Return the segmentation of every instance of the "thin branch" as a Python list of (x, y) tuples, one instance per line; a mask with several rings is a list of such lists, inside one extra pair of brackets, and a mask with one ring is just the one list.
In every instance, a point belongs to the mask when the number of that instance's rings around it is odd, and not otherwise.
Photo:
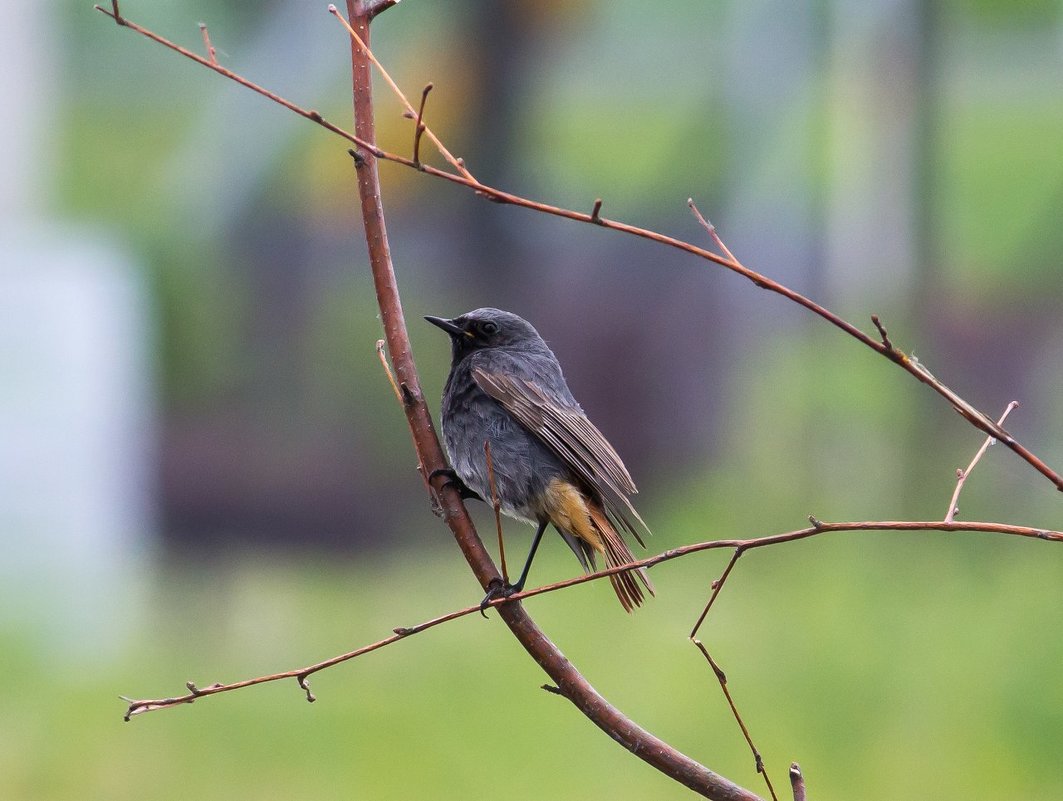
[[(984, 442), (966, 469), (957, 468), (957, 482), (949, 504), (948, 512), (944, 518), (945, 522), (953, 522), (955, 515), (959, 513), (958, 502), (959, 496), (967, 479), (971, 472), (991, 445), (996, 441), (993, 437), (989, 437)], [(1002, 426), (1009, 414), (1020, 404), (1016, 401), (1011, 401), (1006, 408), (998, 421), (998, 425)]]
[(315, 700), (309, 692), (307, 681), (308, 677), (318, 672), (387, 646), (407, 637), (441, 624), (479, 611), (479, 604), (454, 611), (413, 626), (395, 628), (393, 635), (343, 654), (304, 667), (226, 684), (216, 683), (204, 688), (199, 688), (192, 682), (185, 683), (189, 693), (167, 698), (137, 700), (121, 696), (129, 705), (124, 718), (128, 722), (132, 717), (148, 712), (191, 703), (199, 699), (260, 684), (288, 679), (296, 679), (300, 688), (307, 692), (307, 701)]
[[(939, 531), (996, 533), (1063, 542), (1063, 532), (1015, 525), (984, 522), (904, 521), (864, 521), (858, 522), (824, 523), (793, 531), (756, 538), (711, 540), (675, 548), (645, 559), (542, 586), (491, 601), (490, 607), (516, 607), (515, 602), (605, 578), (613, 574), (641, 567), (650, 567), (703, 551), (719, 549), (734, 549), (738, 552), (796, 541), (829, 532), (897, 531)], [(227, 684), (214, 684), (202, 689), (188, 682), (189, 694), (167, 698), (137, 700), (121, 697), (130, 704), (125, 719), (147, 712), (193, 702), (197, 699), (273, 681), (310, 676), (318, 672), (387, 646), (401, 639), (455, 619), (480, 611), (480, 604), (475, 604), (412, 626), (396, 627), (392, 636), (309, 666)], [(731, 566), (737, 558), (732, 555)]]
[(734, 552), (725, 569), (719, 579), (715, 580), (712, 585), (712, 591), (709, 599), (689, 635), (689, 639), (694, 639), (700, 627), (704, 621), (709, 611), (719, 594), (725, 582), (744, 550), (743, 548), (739, 547)]
[(730, 549), (744, 551), (802, 540), (825, 533), (885, 531), (928, 531), (994, 533), (1063, 543), (1063, 531), (1002, 523), (966, 521), (866, 521), (829, 523), (817, 519), (813, 525), (800, 529), (756, 538), (710, 540), (678, 547), (653, 556), (567, 579), (516, 594), (490, 604), (499, 605), (511, 600), (520, 600), (596, 580), (615, 574), (641, 568), (651, 568), (659, 564), (707, 550)]
[(416, 164), (420, 164), (420, 143), (426, 127), (423, 121), (423, 116), (427, 98), (434, 85), (431, 82), (426, 85), (422, 91), (422, 95), (415, 122), (415, 130), (413, 148), (413, 160)]
[[(171, 41), (150, 30), (117, 15), (117, 0), (112, 0), (112, 12), (98, 5), (93, 6), (96, 10), (113, 19), (121, 26), (126, 27), (163, 46), (221, 75), (287, 109), (313, 122), (368, 151), (379, 158), (389, 158), (371, 144), (327, 120), (317, 111), (303, 108), (277, 94), (210, 60)], [(401, 162), (408, 161), (399, 157), (392, 156), (389, 160), (397, 159)]]
[(501, 517), (501, 508), (496, 486), (491, 449), (489, 440), (485, 440), (484, 444), (491, 504), (493, 509), (497, 533), (502, 577), (505, 585), (509, 586), (509, 577), (505, 554), (504, 540)]
[(681, 240), (647, 229), (605, 218), (599, 214), (580, 212), (530, 200), (481, 183), (469, 174), (461, 158), (454, 158), (452, 164), (460, 174), (455, 174), (388, 152), (326, 120), (316, 111), (304, 109), (266, 89), (118, 15), (117, 2), (113, 2), (113, 12), (96, 5), (96, 9), (122, 25), (226, 77), (342, 137), (376, 157), (467, 188), (488, 199), (575, 221), (597, 225), (671, 247), (712, 262), (742, 276), (761, 288), (774, 292), (811, 311), (869, 348), (886, 357), (947, 400), (962, 417), (975, 427), (1004, 444), (1049, 480), (1058, 490), (1063, 491), (1063, 478), (995, 422), (941, 382), (915, 358), (892, 346), (876, 340), (858, 328), (819, 304), (773, 280), (733, 260)]
[(765, 767), (762, 756), (754, 743), (747, 727), (741, 716), (728, 688), (726, 675), (711, 656), (701, 640), (692, 637), (691, 640), (705, 658), (715, 675), (735, 719), (754, 757), (756, 772), (763, 776), (773, 801), (779, 801)]

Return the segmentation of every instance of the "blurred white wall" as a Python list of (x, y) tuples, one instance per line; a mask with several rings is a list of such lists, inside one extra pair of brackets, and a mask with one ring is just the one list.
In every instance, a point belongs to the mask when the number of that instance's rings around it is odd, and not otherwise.
[(54, 28), (48, 4), (7, 7), (7, 24), (0, 28), (0, 105), (10, 110), (0, 131), (0, 372), (0, 625), (36, 637), (78, 659), (105, 652), (120, 640), (137, 605), (141, 555), (153, 529), (154, 485), (149, 456), (153, 446), (154, 398), (150, 356), (153, 340), (141, 272), (123, 251), (101, 236), (47, 219), (48, 198), (57, 176), (51, 173), (52, 113), (56, 103)]

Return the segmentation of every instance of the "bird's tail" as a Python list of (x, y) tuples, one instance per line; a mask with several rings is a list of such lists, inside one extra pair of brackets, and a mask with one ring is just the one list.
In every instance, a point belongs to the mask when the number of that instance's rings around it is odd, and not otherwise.
[[(600, 534), (606, 565), (611, 568), (636, 561), (635, 556), (602, 509), (593, 503), (589, 503), (588, 510), (593, 524)], [(609, 579), (625, 611), (630, 612), (644, 601), (643, 586), (650, 595), (655, 595), (653, 586), (644, 567), (611, 574)]]
[[(607, 568), (616, 567), (635, 561), (635, 557), (605, 510), (602, 504), (589, 498), (574, 484), (556, 478), (550, 482), (545, 495), (545, 512), (588, 572), (595, 568), (595, 554), (603, 554)], [(641, 605), (644, 599), (643, 588), (651, 594), (655, 592), (644, 568), (610, 574), (609, 579), (624, 609), (629, 612)]]

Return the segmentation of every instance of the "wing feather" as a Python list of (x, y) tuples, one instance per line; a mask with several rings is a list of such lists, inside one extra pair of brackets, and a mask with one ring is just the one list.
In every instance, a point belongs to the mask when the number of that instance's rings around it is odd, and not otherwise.
[(636, 486), (616, 451), (579, 408), (562, 405), (552, 398), (534, 381), (489, 371), (477, 366), (472, 369), (472, 376), (482, 390), (499, 403), (527, 429), (545, 444), (591, 488), (599, 494), (609, 515), (645, 547), (635, 523), (648, 533), (648, 528), (628, 499), (628, 495), (637, 493)]

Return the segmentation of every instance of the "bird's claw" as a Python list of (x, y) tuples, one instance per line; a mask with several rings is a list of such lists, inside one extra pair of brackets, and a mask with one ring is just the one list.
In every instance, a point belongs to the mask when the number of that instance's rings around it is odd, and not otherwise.
[(441, 475), (446, 476), (447, 479), (443, 486), (453, 486), (459, 493), (462, 499), (471, 499), (482, 500), (479, 494), (469, 488), (461, 479), (452, 468), (448, 467), (433, 469), (428, 476), (428, 482), (431, 483), (435, 477)]
[(516, 593), (519, 592), (519, 588), (504, 582), (500, 579), (495, 579), (489, 584), (487, 592), (480, 604), (480, 613), (486, 619), (486, 615), (485, 610), (496, 600), (507, 598)]

